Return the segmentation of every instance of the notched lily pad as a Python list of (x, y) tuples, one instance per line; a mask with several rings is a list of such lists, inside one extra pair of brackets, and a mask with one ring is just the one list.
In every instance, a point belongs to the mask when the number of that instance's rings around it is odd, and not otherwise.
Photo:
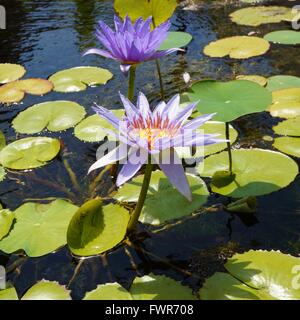
[(109, 70), (96, 67), (82, 66), (60, 71), (52, 75), (49, 79), (54, 85), (54, 91), (61, 92), (77, 92), (81, 91), (86, 90), (87, 86), (93, 86), (105, 84), (114, 76), (112, 74)]
[(104, 284), (98, 285), (96, 289), (92, 291), (86, 293), (85, 296), (83, 300), (133, 300), (131, 294), (119, 284), (117, 283), (108, 283)]
[(235, 37), (230, 37), (218, 40), (210, 43), (204, 49), (205, 54), (211, 57), (224, 57), (228, 55), (230, 58), (239, 59), (246, 59), (251, 57), (258, 56), (264, 54), (269, 50), (270, 46), (269, 42), (264, 39), (258, 37), (242, 36), (233, 36)]
[(290, 45), (295, 45), (300, 44), (300, 33), (299, 31), (289, 30), (281, 30), (277, 31), (271, 32), (264, 36), (264, 39), (270, 42), (281, 44)]
[(26, 72), (25, 68), (22, 66), (18, 64), (5, 63), (1, 63), (0, 66), (0, 84), (3, 84), (11, 82), (19, 79), (23, 77)]
[(20, 102), (24, 98), (26, 93), (34, 95), (43, 95), (49, 92), (53, 89), (53, 85), (50, 81), (43, 79), (36, 79), (32, 78), (32, 79), (19, 80), (12, 82), (6, 84), (0, 87), (0, 103), (15, 103)]
[(84, 117), (86, 113), (84, 107), (74, 102), (70, 101), (50, 101), (35, 105), (18, 114), (18, 116), (13, 120), (12, 124), (15, 130), (20, 133), (27, 134), (32, 134), (40, 132), (45, 129), (55, 132), (65, 130), (74, 126), (81, 121)]
[(8, 209), (1, 209), (0, 212), (0, 240), (8, 234), (13, 223), (13, 221), (15, 216), (13, 212), (12, 212)]
[(300, 138), (294, 137), (279, 137), (274, 139), (273, 147), (286, 154), (296, 157), (300, 157)]
[(291, 136), (299, 136), (300, 138), (300, 117), (296, 117), (296, 118), (289, 119), (281, 122), (277, 125), (273, 127), (274, 132), (280, 135)]
[(12, 253), (23, 249), (29, 257), (39, 257), (54, 251), (66, 244), (66, 235), (69, 222), (78, 208), (78, 207), (64, 200), (56, 200), (48, 204), (30, 203), (26, 203), (24, 204), (14, 211), (16, 221), (8, 236), (0, 241), (0, 250), (1, 250), (7, 253)]
[(31, 169), (43, 166), (47, 164), (51, 160), (56, 157), (59, 152), (60, 148), (60, 142), (59, 140), (46, 137), (30, 137), (28, 138), (20, 139), (8, 145), (0, 151), (0, 162), (4, 167), (12, 169), (19, 170)]

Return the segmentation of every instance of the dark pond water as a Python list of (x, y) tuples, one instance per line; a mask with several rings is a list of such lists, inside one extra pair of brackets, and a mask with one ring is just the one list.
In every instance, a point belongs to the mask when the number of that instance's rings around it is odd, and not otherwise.
[[(153, 233), (148, 227), (141, 231), (141, 241), (137, 241), (135, 247), (121, 247), (113, 253), (79, 262), (64, 248), (55, 253), (36, 259), (28, 259), (14, 265), (19, 256), (0, 254), (0, 263), (11, 271), (8, 276), (21, 294), (40, 279), (56, 280), (69, 286), (75, 299), (82, 298), (85, 291), (94, 289), (97, 284), (116, 281), (128, 287), (134, 276), (150, 273), (163, 274), (182, 281), (197, 290), (206, 278), (221, 269), (227, 255), (249, 249), (272, 249), (299, 255), (300, 243), (300, 177), (287, 188), (275, 193), (258, 198), (259, 208), (256, 216), (240, 216), (217, 210), (198, 215), (162, 232)], [(85, 0), (52, 1), (0, 0), (7, 10), (7, 30), (0, 30), (0, 62), (20, 63), (27, 68), (26, 77), (47, 77), (58, 70), (81, 65), (103, 66), (114, 72), (114, 78), (105, 86), (90, 88), (83, 93), (69, 94), (51, 93), (43, 97), (27, 96), (20, 105), (0, 107), (0, 127), (10, 143), (19, 138), (11, 127), (11, 121), (19, 112), (36, 103), (56, 99), (74, 100), (85, 106), (88, 113), (92, 114), (91, 105), (95, 102), (112, 109), (121, 107), (116, 91), (126, 93), (127, 87), (126, 79), (120, 74), (118, 64), (95, 56), (81, 57), (82, 51), (96, 45), (94, 31), (97, 20), (101, 19), (111, 25), (113, 14), (113, 1)], [(224, 1), (203, 1), (197, 10), (184, 10), (179, 7), (172, 19), (172, 29), (191, 33), (194, 38), (185, 54), (171, 55), (161, 60), (161, 64), (167, 95), (170, 96), (185, 89), (182, 73), (189, 72), (193, 80), (208, 78), (223, 80), (233, 79), (237, 74), (259, 74), (265, 76), (280, 74), (300, 75), (300, 62), (299, 47), (273, 46), (267, 55), (242, 61), (234, 61), (230, 59), (213, 59), (202, 55), (203, 47), (214, 39), (235, 35), (246, 35), (255, 28), (238, 26), (230, 22), (227, 15), (241, 5), (236, 4), (224, 5)], [(21, 173), (10, 172), (7, 179), (0, 184), (0, 203), (13, 210), (25, 201), (55, 197), (68, 198), (80, 205), (87, 196), (87, 185), (94, 177), (86, 177), (87, 169), (94, 161), (98, 144), (82, 143), (73, 136), (73, 130), (58, 134), (42, 133), (63, 139), (64, 147), (58, 158), (43, 168)], [(262, 139), (266, 135), (273, 135), (271, 127), (276, 123), (266, 112), (244, 117), (233, 123), (240, 135), (236, 147), (256, 147), (272, 149), (271, 143)], [(154, 63), (150, 62), (142, 66), (137, 77), (137, 86), (154, 102), (159, 99), (159, 87)], [(81, 183), (83, 192), (79, 194), (73, 187), (63, 162), (66, 158)], [(260, 34), (284, 28), (285, 23), (268, 25), (254, 29)], [(104, 195), (111, 186), (109, 176), (96, 189), (97, 194)], [(208, 206), (227, 201), (223, 197), (211, 196)], [(296, 5), (293, 1), (273, 1), (285, 5)]]

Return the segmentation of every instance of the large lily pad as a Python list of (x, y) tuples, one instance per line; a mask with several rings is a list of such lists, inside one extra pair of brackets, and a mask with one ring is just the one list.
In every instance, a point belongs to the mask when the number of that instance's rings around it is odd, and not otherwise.
[(84, 108), (78, 104), (74, 102), (68, 101), (51, 101), (38, 104), (31, 107), (22, 112), (13, 120), (12, 124), (15, 130), (20, 133), (27, 134), (32, 134), (40, 132), (46, 128), (50, 131), (60, 131), (65, 130), (74, 126), (81, 121), (84, 117), (86, 113)]
[(300, 264), (300, 258), (298, 258), (275, 251), (254, 251), (252, 250), (243, 254), (237, 254), (228, 260), (225, 267), (229, 273), (217, 273), (207, 280), (200, 292), (200, 298), (206, 300), (300, 300), (300, 293), (296, 274)]
[(174, 48), (180, 48), (185, 47), (192, 41), (192, 37), (189, 33), (183, 32), (169, 32), (168, 35), (168, 37), (163, 43), (159, 49), (160, 50), (166, 50)]
[(12, 225), (14, 218), (14, 213), (7, 209), (1, 209), (0, 212), (0, 240), (8, 234)]
[(0, 151), (0, 162), (3, 166), (7, 168), (19, 170), (30, 169), (46, 165), (48, 161), (52, 160), (58, 153), (60, 149), (60, 144), (59, 140), (46, 137), (30, 137), (28, 138), (20, 139), (8, 145)]
[[(203, 151), (201, 147), (196, 147), (196, 150), (193, 150), (193, 148), (187, 147), (180, 147), (176, 148), (177, 154), (182, 158), (187, 159), (192, 158), (196, 158), (213, 154), (223, 150), (227, 148), (227, 143), (219, 143), (217, 144), (205, 146)], [(199, 128), (199, 130), (203, 130), (203, 134), (219, 134), (218, 139), (226, 139), (225, 132), (226, 128), (226, 124), (223, 122), (213, 121), (209, 121)], [(230, 140), (231, 144), (234, 144), (238, 136), (238, 132), (230, 124), (229, 129)]]
[(21, 300), (71, 300), (70, 293), (64, 286), (62, 286), (57, 282), (52, 281), (42, 280), (30, 288), (24, 295)]
[[(148, 223), (154, 225), (159, 225), (169, 220), (176, 219), (189, 215), (201, 207), (207, 200), (209, 193), (203, 180), (196, 176), (186, 175), (192, 191), (193, 199), (191, 203), (173, 187), (161, 171), (153, 172), (148, 193), (139, 221), (144, 223)], [(119, 189), (118, 193), (114, 196), (118, 201), (132, 202), (137, 202), (144, 175), (140, 175)]]
[(298, 88), (292, 88), (280, 90), (273, 91), (272, 96), (273, 94), (273, 102), (269, 109), (269, 113), (270, 112), (272, 116), (277, 117), (290, 119), (288, 118), (296, 118), (294, 117), (300, 116), (300, 87)]
[[(90, 142), (98, 142), (103, 140), (108, 135), (108, 139), (114, 141), (116, 138), (113, 136), (108, 134), (106, 130), (115, 131), (115, 128), (109, 123), (98, 115), (97, 114), (88, 117), (81, 122), (75, 127), (74, 132), (75, 136), (79, 139), (83, 141)], [(111, 110), (117, 117), (122, 118), (125, 112), (123, 108), (120, 110)]]
[(119, 15), (124, 19), (126, 17), (127, 13), (131, 19), (135, 21), (140, 17), (146, 19), (151, 16), (152, 16), (157, 26), (169, 19), (173, 14), (177, 6), (177, 0), (139, 0), (138, 6), (136, 0), (115, 0), (114, 8)]
[(276, 43), (288, 45), (295, 45), (300, 44), (300, 32), (292, 30), (280, 30), (278, 31), (270, 32), (264, 36), (264, 39), (271, 42)]
[(282, 152), (296, 157), (300, 157), (300, 138), (290, 137), (278, 137), (280, 138), (275, 138), (273, 145), (274, 147)]
[(296, 15), (291, 8), (280, 6), (256, 6), (254, 7), (249, 7), (238, 10), (230, 14), (231, 20), (236, 23), (242, 25), (252, 26), (256, 27), (262, 24), (271, 23), (278, 23), (282, 21), (292, 21)]
[(214, 120), (217, 120), (225, 122), (229, 122), (238, 118), (244, 115), (264, 111), (272, 102), (272, 96), (270, 92), (254, 82), (243, 80), (237, 80), (226, 82), (209, 81), (200, 81), (196, 83), (190, 88), (190, 92), (188, 94), (190, 101), (200, 101), (197, 106), (197, 108), (202, 114), (211, 113), (218, 113), (214, 116)]
[(222, 39), (209, 43), (204, 49), (205, 54), (211, 57), (224, 57), (228, 55), (230, 58), (239, 59), (246, 59), (251, 57), (258, 56), (264, 54), (269, 50), (270, 46), (269, 42), (264, 39), (258, 37), (242, 36), (233, 36), (235, 37), (230, 37)]
[(17, 80), (23, 77), (26, 72), (25, 68), (23, 66), (16, 64), (5, 63), (1, 63), (0, 66), (0, 83), (3, 84)]
[(67, 239), (66, 235), (69, 222), (78, 208), (74, 205), (64, 200), (56, 200), (48, 204), (30, 203), (26, 203), (14, 211), (16, 221), (11, 231), (7, 237), (1, 240), (0, 245), (0, 249), (8, 254), (23, 249), (29, 257), (38, 257), (52, 252), (66, 244)]
[(296, 117), (296, 118), (289, 119), (284, 121), (273, 127), (274, 132), (280, 135), (293, 136), (300, 136), (300, 117)]
[(108, 70), (96, 67), (80, 66), (82, 67), (77, 67), (60, 71), (52, 75), (49, 79), (54, 85), (54, 90), (58, 92), (76, 92), (85, 90), (89, 86), (93, 86), (105, 84), (113, 77), (112, 73)]
[(11, 286), (12, 287), (5, 288), (7, 289), (0, 290), (0, 300), (18, 300), (18, 296), (15, 288)]
[[(298, 173), (298, 165), (289, 157), (281, 153), (268, 150), (256, 149), (241, 149), (232, 151), (233, 163), (233, 179), (229, 179), (225, 185), (220, 185), (212, 184), (212, 191), (224, 195), (236, 198), (242, 198), (248, 196), (256, 196), (271, 193), (287, 186), (294, 180)], [(224, 152), (206, 158), (204, 165), (204, 171), (199, 173), (205, 177), (213, 177), (218, 172), (226, 172), (229, 166), (228, 153)]]
[(132, 297), (130, 293), (119, 284), (117, 283), (105, 283), (107, 284), (98, 285), (96, 289), (92, 291), (86, 293), (84, 299), (82, 300), (132, 300)]
[(6, 84), (0, 87), (0, 103), (11, 103), (20, 102), (24, 98), (26, 93), (34, 95), (43, 95), (49, 92), (53, 89), (53, 85), (50, 81), (43, 79), (36, 79), (32, 78), (34, 79), (19, 80), (12, 82)]
[(269, 78), (268, 77), (267, 89), (271, 91), (275, 91), (280, 90), (292, 88), (300, 88), (300, 78), (295, 76), (281, 75), (277, 75), (279, 76), (273, 76)]
[(136, 277), (131, 286), (130, 292), (134, 300), (196, 300), (195, 296), (192, 294), (192, 290), (188, 287), (183, 285), (179, 282), (165, 276), (151, 274), (141, 277)]
[(102, 206), (102, 201), (99, 199), (94, 199), (85, 203), (76, 213), (71, 221), (68, 229), (67, 238), (70, 249), (75, 255), (82, 256), (90, 256), (100, 254), (113, 248), (117, 245), (124, 239), (130, 217), (128, 211), (118, 205), (112, 204), (106, 206)]

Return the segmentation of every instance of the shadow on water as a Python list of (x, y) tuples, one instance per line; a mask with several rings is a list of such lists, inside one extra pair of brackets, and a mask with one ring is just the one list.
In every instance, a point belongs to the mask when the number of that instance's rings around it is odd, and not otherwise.
[[(168, 224), (162, 231), (141, 225), (141, 237), (109, 254), (95, 257), (81, 261), (72, 257), (66, 247), (41, 258), (26, 259), (13, 255), (0, 254), (0, 263), (11, 270), (8, 277), (21, 295), (39, 279), (55, 280), (70, 287), (74, 298), (82, 298), (85, 291), (94, 289), (99, 283), (118, 281), (127, 289), (135, 276), (151, 273), (164, 274), (182, 281), (197, 290), (203, 283), (205, 279), (216, 271), (223, 271), (223, 265), (229, 255), (249, 249), (278, 249), (291, 254), (298, 254), (300, 249), (300, 181), (299, 176), (290, 186), (278, 192), (258, 198), (258, 213), (251, 217), (233, 215), (221, 209), (220, 203), (226, 202), (227, 198), (216, 195), (210, 196), (207, 206), (213, 206), (208, 212), (196, 214), (180, 223)], [(0, 106), (0, 128), (10, 142), (22, 137), (11, 128), (11, 122), (17, 113), (36, 103), (56, 99), (73, 100), (83, 105), (89, 114), (93, 114), (91, 107), (94, 101), (113, 110), (121, 107), (116, 91), (127, 92), (126, 79), (120, 74), (118, 63), (95, 56), (82, 57), (83, 51), (98, 44), (93, 33), (99, 18), (112, 25), (113, 1), (76, 0), (55, 1), (2, 0), (1, 4), (7, 8), (7, 30), (0, 30), (0, 61), (24, 64), (27, 70), (25, 77), (46, 77), (61, 69), (82, 65), (102, 66), (114, 72), (114, 78), (107, 85), (89, 89), (83, 93), (60, 94), (53, 92), (43, 97), (27, 96), (21, 104), (10, 106)], [(186, 53), (167, 56), (160, 62), (168, 96), (184, 91), (186, 86), (182, 78), (183, 72), (189, 72), (193, 80), (208, 78), (219, 79), (233, 79), (236, 74), (260, 74), (266, 76), (278, 74), (300, 75), (299, 47), (273, 46), (267, 55), (242, 61), (234, 61), (230, 59), (212, 59), (203, 55), (203, 47), (214, 39), (241, 34), (248, 34), (254, 28), (238, 26), (229, 21), (228, 14), (236, 9), (237, 5), (217, 5), (209, 1), (202, 1), (197, 10), (184, 10), (179, 7), (172, 19), (172, 29), (190, 32), (194, 38)], [(0, 199), (5, 208), (15, 209), (25, 201), (57, 197), (71, 199), (78, 205), (86, 199), (89, 182), (96, 178), (96, 174), (86, 178), (87, 169), (94, 161), (98, 144), (83, 143), (74, 137), (72, 130), (62, 133), (42, 133), (48, 136), (59, 137), (63, 142), (62, 153), (47, 166), (28, 172), (8, 172), (8, 178), (0, 184)], [(271, 143), (262, 139), (264, 135), (274, 135), (271, 129), (275, 122), (266, 112), (243, 117), (233, 123), (240, 133), (237, 146), (271, 148)], [(159, 85), (154, 62), (149, 62), (140, 67), (137, 77), (137, 90), (142, 90), (155, 103), (159, 98)], [(72, 167), (84, 191), (79, 194), (73, 187), (65, 165), (65, 159)], [(97, 195), (104, 196), (112, 186), (110, 177), (106, 174), (96, 190)], [(285, 22), (256, 28), (259, 35), (286, 27)], [(293, 5), (287, 1), (280, 1), (281, 4)]]

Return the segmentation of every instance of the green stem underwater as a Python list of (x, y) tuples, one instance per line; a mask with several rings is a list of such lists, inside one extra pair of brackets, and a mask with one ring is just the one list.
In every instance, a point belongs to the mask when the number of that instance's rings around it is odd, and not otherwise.
[(129, 72), (129, 77), (128, 94), (128, 99), (131, 101), (133, 101), (134, 96), (135, 84), (136, 68), (136, 66), (134, 65), (132, 65)]
[(228, 140), (227, 145), (227, 150), (229, 158), (229, 172), (232, 173), (232, 155), (230, 139), (230, 126), (228, 122), (226, 122), (226, 140)]
[(146, 166), (142, 187), (136, 207), (133, 213), (129, 222), (127, 233), (131, 233), (135, 228), (137, 224), (143, 207), (145, 202), (151, 178), (153, 166), (151, 163), (151, 156), (148, 157), (148, 162)]
[(160, 86), (161, 96), (162, 100), (165, 100), (165, 95), (164, 91), (163, 82), (161, 71), (160, 65), (158, 60), (156, 58), (155, 62), (156, 61), (157, 70), (159, 79)]

